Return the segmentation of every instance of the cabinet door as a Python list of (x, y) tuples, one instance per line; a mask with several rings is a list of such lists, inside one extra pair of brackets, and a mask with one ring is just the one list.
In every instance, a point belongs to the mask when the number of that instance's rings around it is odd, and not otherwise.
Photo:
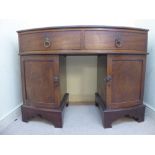
[(47, 56), (49, 55), (43, 56), (37, 56), (33, 55), (35, 56), (23, 56), (21, 59), (22, 70), (22, 74), (23, 92), (24, 104), (37, 107), (48, 108), (58, 107), (60, 103), (59, 98), (59, 81), (58, 77), (59, 71), (59, 57), (57, 56)]
[(110, 108), (125, 108), (133, 106), (140, 104), (142, 104), (143, 100), (143, 92), (145, 65), (145, 55), (108, 55), (107, 68), (107, 76), (108, 74), (107, 83), (107, 97), (106, 95), (107, 101), (107, 107)]

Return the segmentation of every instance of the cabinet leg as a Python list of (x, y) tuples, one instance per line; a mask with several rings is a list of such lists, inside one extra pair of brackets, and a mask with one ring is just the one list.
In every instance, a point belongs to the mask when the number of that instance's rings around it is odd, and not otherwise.
[(105, 128), (112, 128), (112, 122), (106, 118), (103, 118), (102, 121), (104, 129)]
[(69, 99), (67, 98), (66, 108), (67, 107), (69, 106)]
[(141, 114), (141, 115), (133, 117), (137, 122), (143, 122), (144, 120), (144, 114)]
[(42, 118), (43, 118), (49, 121), (57, 128), (62, 128), (63, 126), (64, 107), (69, 105), (69, 95), (70, 94), (66, 93), (63, 98), (60, 108), (54, 109), (45, 108), (31, 107), (33, 106), (22, 105), (21, 109), (22, 111), (22, 118), (23, 122), (27, 122), (34, 117), (39, 116)]
[(144, 118), (139, 118), (135, 121), (139, 122), (143, 122), (144, 120)]
[(22, 116), (22, 120), (23, 122), (27, 122), (31, 119), (32, 119), (34, 115), (35, 114), (31, 112), (33, 111), (30, 111), (26, 108), (22, 106), (21, 108)]
[(62, 128), (63, 126), (63, 113), (62, 112), (58, 112), (51, 115), (52, 116), (53, 115), (52, 119), (51, 120), (51, 121), (56, 128)]
[(54, 123), (53, 123), (56, 129), (57, 128), (62, 128), (63, 126), (62, 122), (56, 122)]
[(95, 103), (95, 106), (98, 107), (99, 106), (98, 103)]
[(112, 122), (118, 119), (126, 116), (134, 119), (138, 122), (142, 122), (144, 121), (145, 107), (144, 105), (138, 105), (140, 106), (131, 107), (133, 108), (120, 109), (116, 109), (106, 110), (102, 112), (103, 124), (104, 128), (111, 128), (112, 126)]
[(24, 115), (22, 113), (22, 121), (24, 122), (28, 122), (29, 119)]
[(141, 104), (141, 105), (134, 106), (129, 108), (119, 109), (107, 109), (104, 103), (99, 95), (99, 94), (96, 93), (96, 103), (99, 105), (100, 113), (101, 111), (102, 121), (104, 128), (111, 128), (112, 126), (112, 122), (120, 118), (125, 117), (129, 117), (134, 119), (138, 122), (142, 122), (144, 121), (145, 109), (145, 105)]
[(57, 128), (61, 128), (63, 127), (63, 123), (62, 119), (63, 121), (62, 111), (58, 110), (53, 110), (53, 111), (48, 109), (44, 109), (34, 108), (30, 107), (22, 106), (22, 120), (23, 122), (27, 122), (34, 117), (39, 116), (40, 116), (45, 119), (51, 122), (52, 122), (53, 125)]

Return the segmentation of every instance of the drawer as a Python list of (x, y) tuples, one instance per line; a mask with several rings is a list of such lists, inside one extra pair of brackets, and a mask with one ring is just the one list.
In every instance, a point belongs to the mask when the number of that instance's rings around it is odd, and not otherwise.
[(104, 31), (100, 30), (102, 31), (85, 31), (85, 49), (95, 49), (99, 50), (101, 49), (118, 50), (116, 49), (125, 50), (136, 50), (145, 51), (147, 47), (147, 33), (130, 32), (118, 31)]
[(47, 32), (38, 32), (28, 33), (24, 33), (19, 36), (20, 46), (20, 48), (22, 52), (27, 51), (44, 51), (51, 50), (72, 49), (80, 49), (80, 31), (52, 31)]

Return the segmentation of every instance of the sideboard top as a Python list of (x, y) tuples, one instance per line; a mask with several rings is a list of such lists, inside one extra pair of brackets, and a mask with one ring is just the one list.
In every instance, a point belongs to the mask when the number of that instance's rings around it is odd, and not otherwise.
[(131, 30), (144, 31), (148, 31), (148, 29), (138, 28), (133, 27), (117, 26), (111, 26), (95, 25), (81, 25), (77, 26), (60, 26), (48, 27), (38, 28), (28, 29), (16, 31), (19, 33), (33, 31), (39, 31), (46, 30), (44, 31), (48, 30), (61, 29), (111, 29), (126, 30)]

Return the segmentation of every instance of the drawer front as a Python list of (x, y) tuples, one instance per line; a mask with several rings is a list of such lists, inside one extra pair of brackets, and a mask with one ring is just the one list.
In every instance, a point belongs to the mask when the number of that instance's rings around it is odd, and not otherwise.
[(120, 32), (114, 31), (86, 31), (85, 34), (85, 49), (96, 49), (101, 50), (99, 49), (117, 50), (136, 50), (145, 51), (147, 47), (147, 33), (143, 33), (129, 32), (124, 32), (118, 31)]
[(20, 48), (22, 52), (27, 51), (45, 51), (50, 50), (72, 49), (80, 49), (80, 31), (55, 31), (53, 32), (39, 32), (23, 34), (20, 35), (20, 40), (19, 38), (20, 44)]

